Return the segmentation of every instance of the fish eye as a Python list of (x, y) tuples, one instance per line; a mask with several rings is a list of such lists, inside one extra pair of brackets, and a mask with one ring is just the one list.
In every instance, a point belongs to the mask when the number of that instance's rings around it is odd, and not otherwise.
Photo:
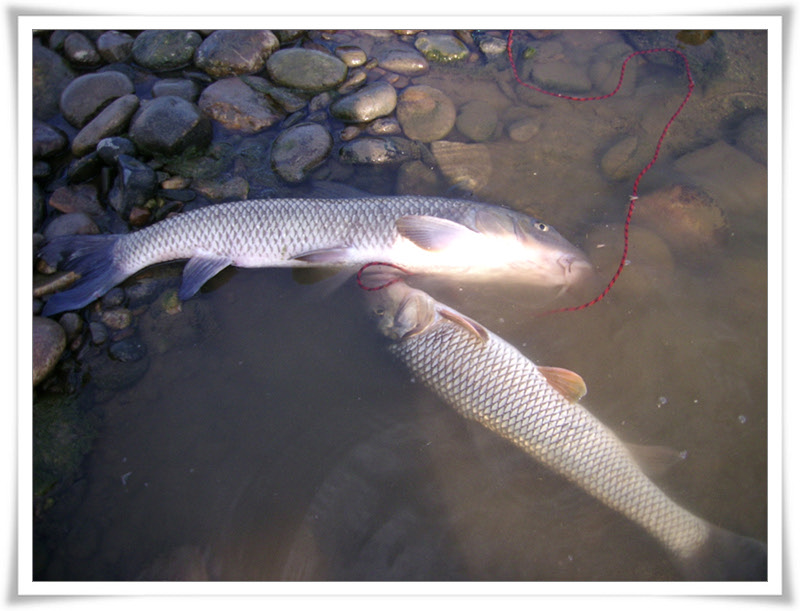
[(380, 317), (382, 317), (385, 313), (385, 308), (381, 306), (379, 306), (374, 309), (374, 314)]
[(535, 223), (536, 228), (544, 232), (548, 231), (550, 229), (548, 225), (540, 221)]

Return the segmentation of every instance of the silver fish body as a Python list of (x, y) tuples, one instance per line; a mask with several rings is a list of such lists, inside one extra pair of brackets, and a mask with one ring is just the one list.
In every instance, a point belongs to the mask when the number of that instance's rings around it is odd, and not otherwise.
[(396, 263), (411, 272), (456, 273), (468, 276), (518, 276), (521, 281), (543, 286), (568, 287), (592, 270), (585, 256), (552, 228), (528, 216), (501, 207), (464, 200), (415, 196), (379, 196), (347, 199), (289, 199), (255, 200), (212, 205), (173, 217), (127, 235), (71, 236), (56, 239), (43, 249), (42, 256), (51, 263), (63, 260), (63, 268), (75, 270), (82, 276), (77, 285), (48, 299), (44, 315), (82, 307), (137, 271), (155, 263), (188, 258), (180, 295), (183, 300), (193, 295), (212, 276), (228, 265), (243, 267), (357, 266), (374, 261)]
[(579, 377), (565, 370), (538, 367), (510, 344), (472, 320), (438, 302), (425, 293), (399, 282), (369, 296), (382, 333), (393, 340), (389, 350), (420, 380), (460, 414), (479, 423), (507, 439), (556, 472), (643, 527), (664, 546), (687, 579), (714, 580), (766, 580), (766, 547), (761, 542), (717, 528), (678, 505), (648, 478), (627, 445), (576, 400), (586, 391)]

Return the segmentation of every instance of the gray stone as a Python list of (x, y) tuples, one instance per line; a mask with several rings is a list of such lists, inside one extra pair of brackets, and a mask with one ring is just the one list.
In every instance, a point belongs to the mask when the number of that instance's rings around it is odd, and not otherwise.
[(97, 144), (96, 151), (102, 161), (109, 165), (116, 165), (120, 155), (124, 155), (135, 156), (136, 152), (136, 147), (134, 143), (127, 138), (116, 136), (101, 139)]
[(198, 104), (204, 113), (228, 129), (249, 133), (253, 133), (263, 130), (283, 118), (284, 113), (276, 108), (271, 102), (268, 96), (253, 90), (238, 77), (230, 77), (216, 82), (207, 87), (201, 94)]
[(130, 58), (134, 40), (129, 34), (112, 30), (102, 33), (95, 44), (101, 57), (108, 63), (123, 62)]
[(482, 142), (488, 140), (494, 135), (498, 120), (498, 116), (493, 107), (486, 102), (479, 100), (473, 100), (460, 107), (456, 120), (456, 127), (461, 133), (470, 139), (477, 142)]
[(116, 99), (87, 124), (81, 130), (74, 138), (71, 147), (73, 154), (77, 156), (82, 156), (94, 150), (99, 142), (104, 138), (118, 134), (126, 128), (131, 117), (139, 106), (139, 98), (133, 94), (128, 94)]
[(89, 330), (92, 343), (96, 345), (100, 345), (106, 341), (108, 337), (108, 332), (106, 328), (102, 323), (98, 322), (89, 322)]
[(539, 132), (540, 128), (539, 122), (529, 117), (523, 117), (512, 121), (507, 126), (507, 130), (510, 138), (517, 142), (525, 142), (529, 140)]
[(767, 165), (768, 154), (767, 137), (767, 117), (765, 113), (759, 112), (750, 115), (739, 125), (735, 139), (735, 143), (738, 148), (748, 154), (751, 158), (760, 163)]
[(89, 215), (83, 212), (74, 212), (57, 216), (44, 228), (44, 236), (49, 240), (61, 235), (90, 234), (95, 234), (99, 233), (99, 228)]
[(195, 102), (200, 92), (197, 84), (193, 80), (178, 78), (169, 78), (159, 80), (153, 85), (152, 92), (154, 97), (174, 96), (182, 98), (190, 102)]
[(74, 183), (81, 183), (92, 178), (98, 174), (103, 165), (101, 160), (95, 151), (90, 153), (71, 162), (67, 170), (67, 177), (69, 182)]
[(584, 66), (577, 65), (565, 59), (557, 59), (552, 61), (534, 62), (532, 70), (533, 77), (540, 87), (549, 91), (569, 93), (586, 93), (592, 89), (592, 82)]
[(174, 96), (164, 96), (152, 100), (143, 105), (134, 117), (129, 130), (130, 137), (139, 149), (154, 154), (175, 155), (190, 149), (203, 150), (210, 144), (212, 134), (209, 120), (203, 115), (198, 107), (185, 99)]
[(343, 45), (336, 48), (334, 52), (338, 58), (344, 62), (347, 67), (357, 67), (366, 63), (367, 57), (366, 53), (360, 47), (349, 45)]
[(83, 75), (73, 80), (63, 91), (60, 98), (60, 109), (66, 120), (74, 126), (80, 128), (85, 125), (104, 108), (115, 99), (133, 93), (134, 87), (130, 79), (122, 73), (114, 71), (106, 71)]
[(101, 64), (101, 57), (92, 43), (86, 36), (79, 32), (73, 32), (68, 35), (64, 41), (64, 53), (68, 60), (75, 64), (84, 67), (93, 67)]
[(308, 172), (320, 165), (328, 155), (333, 145), (333, 140), (327, 129), (317, 123), (306, 123), (294, 126), (281, 133), (274, 142), (271, 153), (271, 160), (273, 169), (283, 180), (293, 183), (301, 182), (307, 178)]
[(346, 163), (358, 165), (376, 165), (395, 164), (411, 160), (418, 155), (410, 142), (400, 138), (361, 137), (343, 144), (340, 150), (340, 160)]
[(398, 135), (402, 133), (402, 129), (396, 118), (392, 117), (381, 117), (373, 121), (367, 126), (366, 131), (369, 135), (379, 136)]
[(38, 44), (34, 44), (32, 51), (33, 68), (32, 85), (32, 109), (34, 118), (46, 121), (59, 113), (59, 101), (63, 91), (75, 77), (74, 73), (60, 55)]
[(189, 65), (192, 61), (196, 48), (203, 42), (198, 32), (183, 30), (146, 30), (137, 36), (133, 44), (132, 53), (134, 60), (142, 66), (156, 72), (176, 69)]
[(429, 62), (424, 56), (414, 49), (410, 48), (390, 48), (383, 51), (377, 57), (379, 67), (389, 71), (408, 76), (418, 76), (429, 72)]
[(33, 157), (39, 159), (49, 158), (55, 156), (64, 151), (67, 145), (68, 141), (64, 132), (41, 121), (34, 119), (33, 124), (32, 142), (33, 144)]
[(83, 330), (83, 320), (76, 312), (66, 312), (59, 318), (58, 322), (65, 331), (67, 343), (71, 343), (80, 335)]
[(635, 136), (627, 136), (620, 140), (609, 148), (603, 155), (600, 162), (600, 167), (604, 175), (608, 178), (614, 180), (625, 180), (636, 174), (637, 168), (637, 160), (638, 138)]
[(104, 310), (101, 314), (101, 321), (107, 328), (118, 330), (124, 329), (130, 326), (133, 319), (131, 311), (126, 308), (120, 307)]
[(391, 114), (395, 109), (397, 102), (397, 93), (393, 86), (383, 81), (379, 81), (370, 84), (357, 91), (339, 99), (330, 106), (331, 115), (345, 122), (362, 123), (368, 122), (380, 117)]
[(280, 46), (276, 36), (270, 30), (217, 30), (208, 36), (198, 47), (195, 52), (194, 61), (196, 66), (215, 78), (244, 74), (251, 74), (259, 71), (264, 67), (267, 57)]
[(51, 373), (61, 356), (66, 346), (66, 334), (63, 328), (56, 322), (47, 318), (33, 316), (33, 325), (32, 351), (33, 359), (33, 386), (37, 385)]
[(241, 200), (247, 199), (249, 191), (249, 185), (246, 179), (240, 176), (235, 176), (228, 180), (224, 181), (209, 179), (197, 179), (192, 182), (192, 189), (213, 202)]
[(319, 51), (300, 48), (293, 48), (280, 50), (272, 54), (267, 61), (267, 68), (270, 78), (279, 85), (311, 92), (320, 92), (338, 87), (346, 79), (347, 67), (340, 59)]
[(154, 197), (157, 181), (154, 170), (135, 158), (125, 155), (120, 155), (118, 159), (118, 173), (109, 195), (109, 202), (112, 207), (123, 219), (127, 219), (133, 206), (142, 206), (150, 199)]
[(48, 205), (65, 214), (79, 212), (94, 216), (102, 215), (103, 209), (99, 201), (96, 187), (91, 184), (81, 184), (77, 185), (69, 185), (57, 188), (50, 197)]
[(406, 136), (411, 139), (426, 142), (430, 142), (444, 138), (452, 129), (455, 124), (456, 116), (456, 110), (452, 102), (442, 91), (425, 85), (407, 87), (399, 96), (396, 113), (399, 122)]
[(469, 52), (468, 48), (459, 39), (454, 36), (445, 34), (431, 34), (418, 37), (415, 42), (415, 46), (428, 60), (443, 63), (447, 63), (464, 59), (468, 56)]

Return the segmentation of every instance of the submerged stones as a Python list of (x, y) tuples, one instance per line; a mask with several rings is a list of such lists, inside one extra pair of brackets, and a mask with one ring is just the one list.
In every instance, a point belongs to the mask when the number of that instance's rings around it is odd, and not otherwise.
[(189, 65), (194, 57), (195, 51), (203, 40), (197, 32), (182, 30), (147, 30), (137, 36), (132, 46), (132, 55), (134, 60), (142, 66), (157, 72), (177, 69)]
[(33, 360), (33, 387), (38, 384), (47, 377), (54, 368), (66, 346), (66, 331), (56, 322), (47, 318), (35, 316), (33, 320), (33, 340), (32, 344)]
[(456, 109), (452, 101), (441, 90), (425, 85), (407, 87), (398, 97), (397, 112), (397, 118), (404, 132), (409, 138), (425, 142), (430, 142), (444, 138), (454, 127), (456, 120)]
[(263, 68), (268, 56), (279, 47), (279, 42), (276, 36), (269, 30), (218, 30), (211, 33), (196, 49), (194, 57), (194, 63), (208, 74), (216, 78), (235, 75), (255, 73)]
[(65, 119), (74, 126), (80, 128), (85, 125), (104, 108), (114, 100), (125, 95), (134, 93), (134, 85), (126, 75), (116, 71), (107, 71), (82, 75), (69, 83), (62, 93), (60, 99), (60, 109)]
[(272, 104), (266, 94), (257, 91), (250, 87), (240, 77), (229, 77), (215, 82), (204, 89), (198, 102), (199, 108), (207, 115), (228, 129), (249, 133), (254, 133), (262, 130), (272, 125), (283, 117), (283, 113)]
[(301, 182), (307, 178), (308, 172), (318, 166), (328, 155), (333, 145), (333, 140), (330, 134), (323, 126), (313, 123), (307, 123), (294, 126), (281, 133), (274, 142), (271, 154), (272, 165), (278, 175), (286, 181), (292, 183)]
[(316, 50), (300, 48), (292, 48), (278, 51), (271, 55), (267, 61), (267, 70), (271, 79), (279, 85), (314, 93), (332, 89), (344, 82), (347, 74), (347, 65), (337, 57)]
[(132, 141), (142, 150), (152, 154), (173, 155), (178, 154), (190, 148), (203, 149), (211, 142), (211, 128), (209, 120), (196, 105), (180, 97), (174, 96), (162, 96), (145, 103), (131, 124), (130, 134)]
[(330, 111), (333, 116), (346, 122), (364, 123), (392, 113), (395, 109), (397, 102), (397, 94), (395, 88), (387, 82), (379, 81), (368, 85), (351, 94), (344, 96), (331, 105)]

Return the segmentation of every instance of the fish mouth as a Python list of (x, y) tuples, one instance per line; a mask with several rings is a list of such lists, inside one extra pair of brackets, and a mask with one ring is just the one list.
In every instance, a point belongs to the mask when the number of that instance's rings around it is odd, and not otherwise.
[(580, 284), (585, 281), (594, 276), (595, 272), (594, 268), (588, 260), (581, 256), (573, 254), (565, 254), (558, 258), (558, 262), (561, 266), (564, 272), (566, 286), (574, 286)]

